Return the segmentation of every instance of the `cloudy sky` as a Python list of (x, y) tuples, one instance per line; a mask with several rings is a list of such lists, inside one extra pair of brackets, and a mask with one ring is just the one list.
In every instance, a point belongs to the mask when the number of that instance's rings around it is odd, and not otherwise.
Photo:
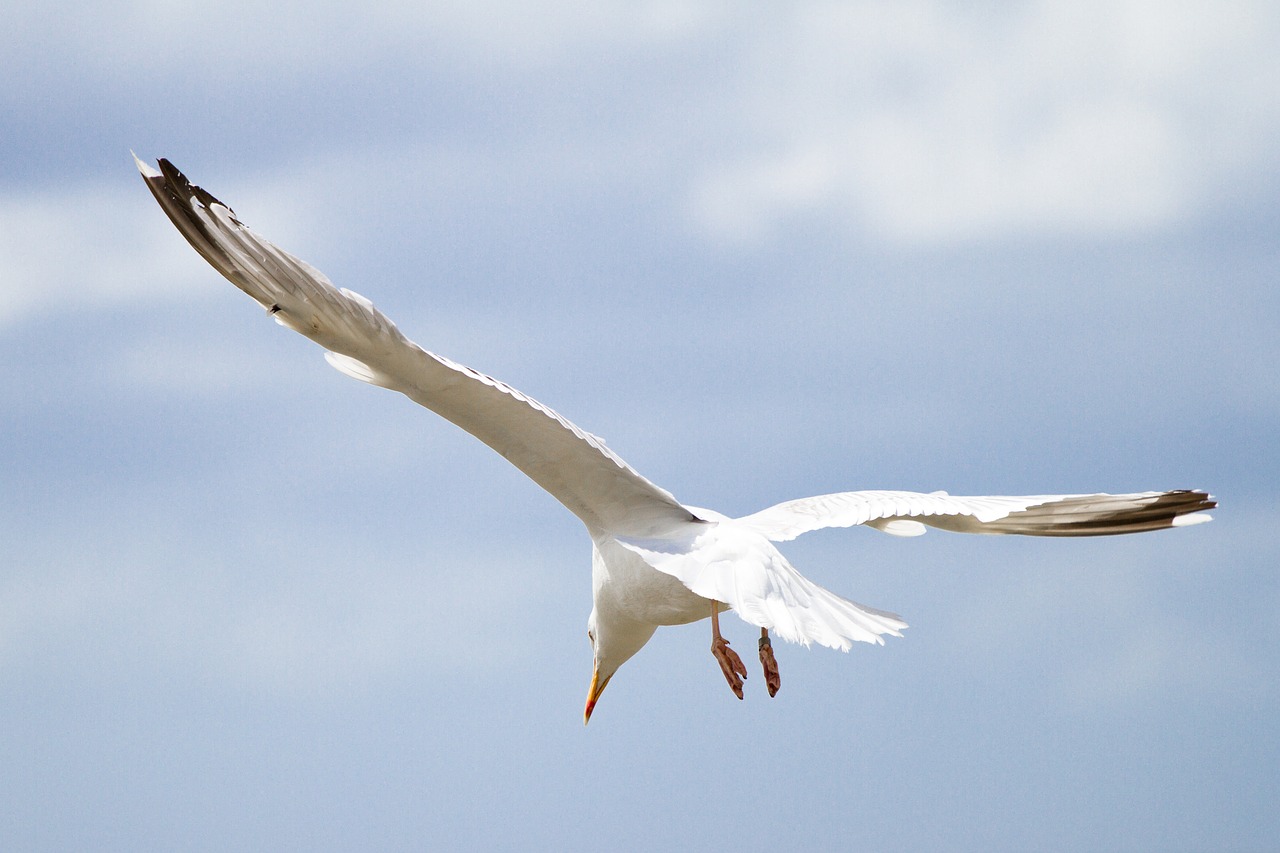
[[(348, 5), (227, 3), (7, 4), (0, 17), (0, 579), (0, 845), (8, 849), (652, 849), (1261, 850), (1275, 843), (1280, 792), (1280, 499), (1280, 12), (1272, 2), (812, 3), (584, 2)], [(402, 398), (339, 376), (310, 343), (276, 326), (184, 244), (137, 178), (128, 152), (169, 158), (256, 229), (371, 299), (422, 345), (502, 378), (565, 413), (683, 500), (738, 515), (787, 498), (855, 488), (945, 489), (957, 494), (1210, 489), (1223, 502), (1213, 525), (1134, 537), (1068, 541), (830, 531), (792, 543), (785, 553), (815, 581), (909, 621), (906, 637), (846, 653), (779, 645), (783, 691), (770, 701), (752, 662), (745, 703), (731, 697), (710, 655), (707, 623), (664, 630), (615, 677), (586, 730), (580, 715), (591, 669), (589, 543), (575, 519), (487, 448)], [(754, 629), (728, 618), (727, 636), (749, 652)]]

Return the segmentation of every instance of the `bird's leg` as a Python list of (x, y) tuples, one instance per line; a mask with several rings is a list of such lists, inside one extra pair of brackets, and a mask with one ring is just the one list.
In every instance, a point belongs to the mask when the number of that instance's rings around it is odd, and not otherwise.
[(768, 630), (762, 627), (759, 642), (759, 657), (763, 667), (766, 686), (770, 697), (774, 697), (780, 688), (780, 676), (776, 660), (774, 656)]
[(711, 648), (713, 655), (717, 660), (726, 679), (731, 689), (739, 700), (743, 699), (743, 680), (747, 675), (747, 671), (740, 657), (729, 647), (729, 643), (721, 636), (718, 622), (719, 602), (713, 601), (711, 614), (713, 638)]

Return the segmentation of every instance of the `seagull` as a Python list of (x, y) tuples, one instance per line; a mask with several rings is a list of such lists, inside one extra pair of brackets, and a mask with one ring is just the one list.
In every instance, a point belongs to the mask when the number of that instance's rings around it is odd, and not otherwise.
[(1110, 494), (962, 497), (943, 492), (853, 491), (787, 501), (740, 518), (680, 503), (671, 493), (644, 478), (598, 438), (514, 387), (414, 344), (364, 296), (335, 286), (321, 272), (245, 227), (229, 207), (193, 183), (164, 158), (157, 169), (133, 157), (154, 198), (188, 242), (218, 272), (260, 304), (276, 322), (320, 344), (330, 365), (352, 378), (398, 392), (448, 420), (498, 452), (577, 516), (591, 538), (593, 607), (586, 623), (594, 664), (582, 720), (586, 725), (611, 678), (661, 627), (711, 619), (712, 654), (732, 692), (741, 700), (748, 669), (720, 632), (719, 615), (729, 609), (760, 630), (758, 652), (767, 692), (775, 696), (781, 683), (770, 635), (807, 646), (813, 643), (845, 651), (856, 641), (883, 645), (885, 635), (899, 637), (907, 625), (898, 615), (849, 601), (802, 576), (774, 545), (822, 528), (866, 526), (897, 537), (919, 536), (929, 527), (964, 533), (1046, 536), (1098, 536), (1157, 530), (1209, 521), (1215, 499), (1201, 489)]

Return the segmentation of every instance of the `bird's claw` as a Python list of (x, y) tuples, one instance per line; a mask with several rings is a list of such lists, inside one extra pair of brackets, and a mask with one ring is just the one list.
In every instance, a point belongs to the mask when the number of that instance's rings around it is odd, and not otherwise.
[(726, 679), (731, 689), (739, 700), (743, 699), (743, 681), (747, 676), (747, 670), (740, 657), (729, 646), (729, 642), (722, 637), (715, 637), (712, 642), (711, 651), (717, 660)]
[(763, 669), (766, 686), (770, 697), (774, 697), (780, 688), (780, 675), (769, 636), (762, 636), (759, 640), (759, 656)]

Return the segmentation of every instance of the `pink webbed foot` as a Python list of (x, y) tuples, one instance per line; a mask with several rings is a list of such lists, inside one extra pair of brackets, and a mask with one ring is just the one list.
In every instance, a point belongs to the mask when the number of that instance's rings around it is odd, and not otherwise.
[(711, 651), (721, 667), (722, 672), (731, 689), (739, 700), (743, 699), (743, 681), (747, 676), (747, 670), (741, 658), (729, 646), (729, 642), (723, 638), (720, 632), (718, 618), (720, 607), (719, 602), (711, 601), (712, 640)]
[(739, 655), (730, 648), (727, 640), (718, 635), (713, 638), (711, 651), (718, 662), (728, 684), (739, 700), (743, 699), (743, 680), (747, 675), (747, 670)]
[(767, 629), (762, 629), (759, 641), (759, 656), (763, 669), (766, 686), (770, 697), (775, 696), (780, 688), (780, 675)]

